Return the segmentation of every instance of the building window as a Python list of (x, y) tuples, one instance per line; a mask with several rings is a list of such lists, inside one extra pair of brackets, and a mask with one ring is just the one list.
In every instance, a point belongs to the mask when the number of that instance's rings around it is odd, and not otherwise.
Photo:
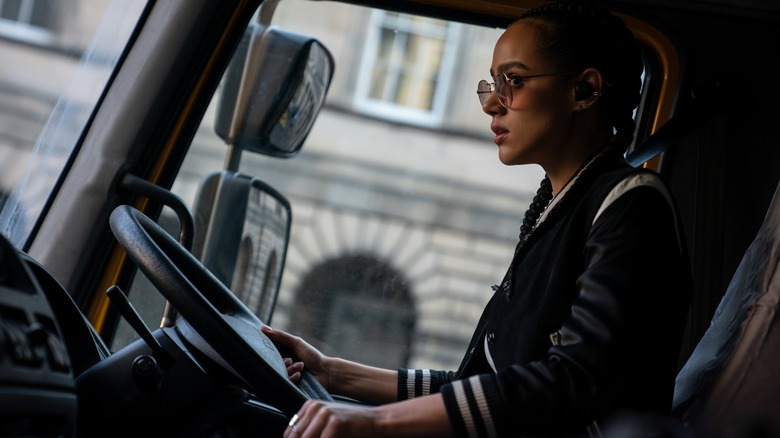
[(48, 42), (55, 23), (55, 0), (0, 0), (0, 32), (17, 38), (43, 43)]
[(392, 120), (430, 126), (437, 125), (442, 119), (449, 87), (449, 81), (454, 68), (454, 57), (457, 47), (460, 25), (446, 21), (376, 10), (373, 14), (356, 90), (356, 106), (361, 112)]

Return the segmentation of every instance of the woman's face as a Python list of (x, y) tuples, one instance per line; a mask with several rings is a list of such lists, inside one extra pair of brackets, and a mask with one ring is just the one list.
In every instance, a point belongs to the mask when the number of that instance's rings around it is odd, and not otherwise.
[(573, 83), (564, 75), (551, 75), (521, 80), (519, 76), (559, 73), (551, 61), (541, 56), (536, 49), (536, 28), (530, 20), (516, 22), (504, 32), (495, 45), (490, 75), (494, 78), (502, 73), (507, 75), (515, 86), (509, 87), (507, 93), (512, 93), (512, 102), (508, 109), (500, 103), (496, 93), (492, 93), (483, 106), (483, 111), (492, 117), (491, 128), (495, 134), (494, 141), (499, 149), (499, 158), (502, 163), (509, 165), (537, 163), (546, 168), (560, 158), (571, 135), (570, 128), (573, 104)]

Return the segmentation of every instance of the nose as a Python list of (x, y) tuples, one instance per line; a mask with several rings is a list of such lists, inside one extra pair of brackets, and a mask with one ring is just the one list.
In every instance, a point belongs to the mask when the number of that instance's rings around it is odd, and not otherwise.
[(507, 109), (500, 103), (497, 92), (494, 89), (488, 96), (482, 105), (482, 111), (488, 115), (498, 114), (503, 112)]

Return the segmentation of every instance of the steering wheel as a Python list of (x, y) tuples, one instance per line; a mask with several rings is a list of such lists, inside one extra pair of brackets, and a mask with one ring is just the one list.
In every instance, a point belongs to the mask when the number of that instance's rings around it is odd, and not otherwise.
[(237, 377), (244, 389), (262, 398), (262, 394), (273, 395), (272, 404), (288, 416), (294, 415), (308, 398), (332, 400), (331, 396), (313, 375), (306, 372), (302, 378), (306, 393), (289, 380), (282, 356), (274, 344), (260, 329), (265, 324), (252, 312), (198, 260), (156, 223), (131, 205), (121, 205), (112, 212), (109, 221), (114, 236), (138, 267), (179, 313), (175, 327), (189, 343)]

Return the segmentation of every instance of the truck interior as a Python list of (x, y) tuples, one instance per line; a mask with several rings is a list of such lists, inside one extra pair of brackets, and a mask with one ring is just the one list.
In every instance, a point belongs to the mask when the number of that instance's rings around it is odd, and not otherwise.
[[(387, 366), (456, 366), (487, 293), (465, 292), (480, 283), (487, 290), (509, 261), (521, 215), (537, 186), (539, 172), (520, 177), (525, 191), (496, 191), (505, 177), (487, 136), (489, 123), (475, 103), (470, 64), (487, 74), (494, 37), (525, 10), (546, 2), (541, 0), (192, 0), (106, 1), (104, 10), (75, 0), (44, 8), (42, 0), (0, 1), (0, 56), (30, 65), (30, 71), (0, 66), (0, 184), (0, 437), (180, 436), (185, 437), (280, 437), (294, 412), (309, 398), (355, 403), (330, 394), (308, 373), (299, 385), (289, 382), (280, 349), (259, 331), (267, 323), (316, 337), (323, 351), (379, 360), (388, 356)], [(644, 50), (646, 68), (634, 142), (626, 156), (631, 165), (654, 168), (667, 180), (680, 208), (695, 286), (680, 360), (673, 409), (668, 418), (634, 418), (601, 430), (606, 437), (759, 437), (780, 435), (780, 378), (773, 370), (780, 357), (780, 247), (780, 135), (775, 125), (780, 115), (780, 66), (772, 59), (780, 50), (780, 4), (771, 0), (593, 0), (623, 17)], [(451, 54), (442, 42), (436, 68), (449, 67), (449, 79), (435, 82), (452, 96), (439, 102), (431, 90), (430, 109), (411, 108), (370, 99), (380, 87), (372, 87), (366, 46), (410, 33), (410, 29), (442, 32), (441, 41), (456, 41)], [(94, 16), (98, 22), (88, 39), (84, 30), (49, 40), (70, 18)], [(19, 24), (24, 11), (60, 16), (50, 32), (40, 35), (35, 19)], [(66, 65), (71, 84), (49, 83), (46, 57)], [(463, 255), (445, 260), (451, 271), (428, 261), (435, 246)], [(415, 57), (417, 70), (430, 68), (428, 54)], [(427, 287), (450, 284), (449, 293), (435, 296)], [(488, 164), (471, 159), (475, 147)], [(27, 127), (38, 119), (40, 128), (27, 135)], [(372, 22), (382, 30), (359, 33)], [(84, 49), (72, 51), (82, 37)]]

